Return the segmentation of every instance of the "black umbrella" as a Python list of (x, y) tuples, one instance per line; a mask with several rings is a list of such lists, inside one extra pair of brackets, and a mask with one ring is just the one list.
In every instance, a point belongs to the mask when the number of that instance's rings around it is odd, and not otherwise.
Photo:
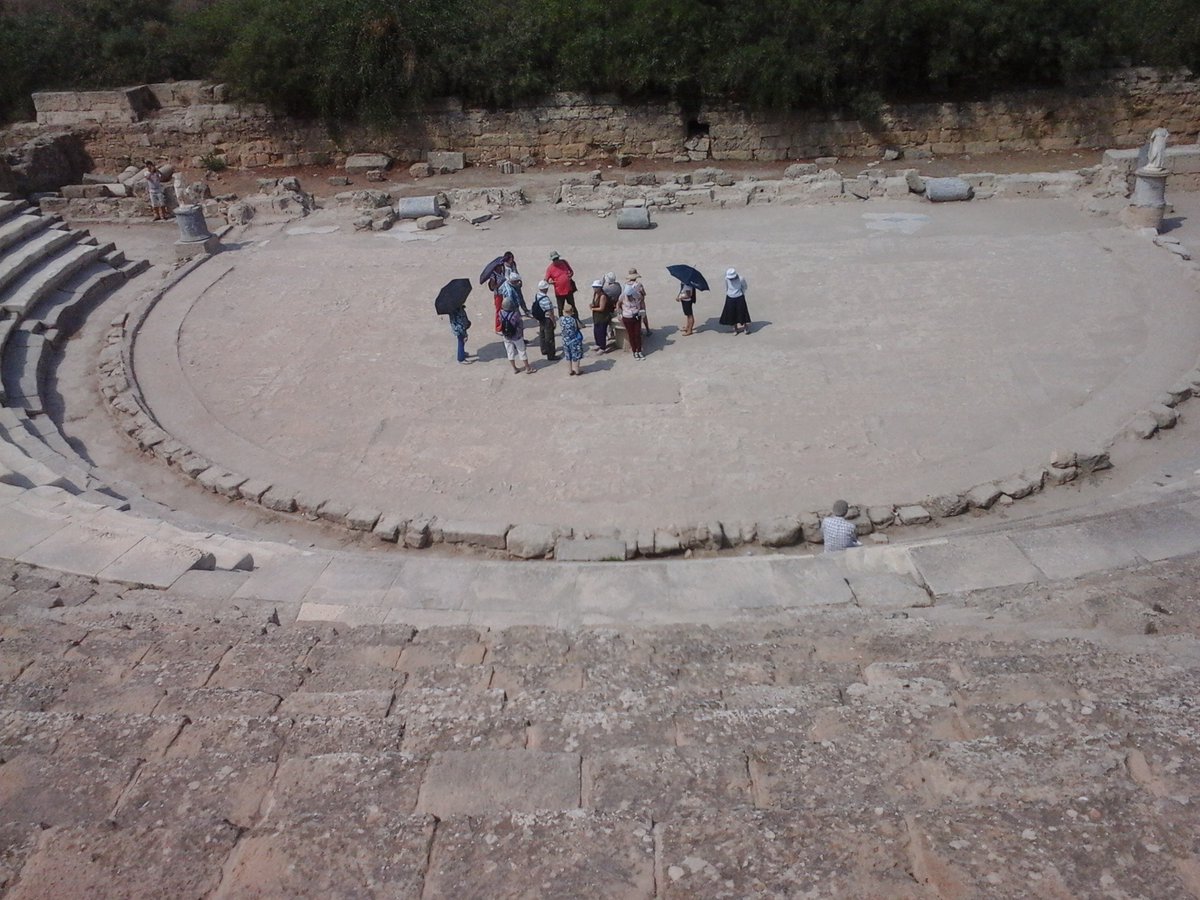
[(435, 300), (435, 310), (438, 315), (448, 315), (465, 304), (466, 299), (472, 289), (469, 279), (459, 278), (448, 282), (441, 290)]
[(504, 260), (504, 256), (499, 256), (486, 265), (479, 278), (479, 284), (485, 283), (497, 268), (502, 266)]
[(708, 291), (709, 287), (704, 277), (698, 270), (691, 266), (680, 264), (667, 267), (667, 271), (684, 285), (696, 288), (701, 291)]

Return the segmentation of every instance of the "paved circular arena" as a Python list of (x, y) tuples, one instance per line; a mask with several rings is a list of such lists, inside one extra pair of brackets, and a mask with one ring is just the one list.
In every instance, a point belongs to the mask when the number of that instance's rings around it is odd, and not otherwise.
[[(612, 219), (561, 213), (542, 203), (505, 215), (484, 230), (456, 221), (428, 234), (402, 226), (384, 234), (352, 233), (349, 211), (327, 210), (290, 225), (255, 230), (169, 291), (141, 329), (134, 366), (144, 395), (164, 428), (206, 457), (241, 474), (381, 508), (485, 521), (643, 527), (719, 519), (731, 523), (825, 507), (838, 495), (866, 505), (911, 502), (1043, 465), (1055, 448), (1106, 444), (1128, 418), (1193, 366), (1200, 343), (1200, 315), (1184, 271), (1149, 241), (1057, 200), (994, 200), (974, 205), (876, 201), (816, 207), (759, 207), (662, 215), (651, 232), (618, 232)], [(477, 277), (485, 261), (513, 249), (531, 292), (554, 249), (572, 262), (582, 287), (604, 272), (639, 268), (645, 279), (652, 332), (643, 362), (626, 353), (585, 354), (583, 378), (568, 378), (566, 362), (541, 363), (532, 319), (526, 333), (538, 374), (514, 376), (492, 327), (492, 295), (478, 286), (470, 298), (472, 364), (455, 364), (453, 336), (431, 307), (438, 288), (452, 277)], [(747, 276), (754, 333), (735, 337), (719, 326), (721, 273), (729, 265)], [(667, 264), (696, 264), (715, 287), (697, 303), (698, 334), (685, 338)]]

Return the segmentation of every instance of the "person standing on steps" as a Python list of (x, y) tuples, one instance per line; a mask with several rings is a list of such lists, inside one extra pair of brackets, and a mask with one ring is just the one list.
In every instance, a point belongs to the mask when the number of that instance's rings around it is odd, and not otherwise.
[[(501, 319), (501, 331), (507, 358), (511, 365), (514, 373), (534, 374), (536, 370), (532, 366), (528, 359), (526, 344), (523, 334), (524, 320), (517, 308), (516, 302), (512, 298), (507, 298), (502, 302)], [(525, 363), (523, 369), (518, 365), (518, 361)]]
[(564, 306), (564, 312), (559, 321), (562, 335), (563, 353), (568, 363), (569, 375), (573, 376), (582, 375), (581, 362), (584, 349), (584, 342), (578, 318), (577, 310), (572, 302), (568, 301)]
[(545, 274), (545, 280), (552, 285), (557, 304), (557, 313), (560, 318), (563, 314), (564, 305), (568, 300), (574, 305), (576, 286), (573, 278), (574, 272), (568, 261), (562, 258), (558, 252), (554, 251), (550, 255), (550, 263)]
[(537, 292), (534, 298), (532, 311), (534, 318), (538, 320), (539, 324), (540, 348), (543, 355), (547, 360), (554, 361), (558, 358), (555, 353), (555, 326), (558, 318), (556, 313), (554, 301), (550, 297), (551, 284), (544, 280), (539, 283)]
[(642, 348), (642, 328), (645, 321), (647, 334), (649, 330), (645, 304), (645, 289), (640, 283), (640, 276), (636, 269), (631, 268), (619, 304), (620, 315), (635, 359), (641, 360), (645, 358)]
[(824, 546), (824, 552), (836, 552), (861, 545), (858, 539), (856, 526), (845, 518), (849, 509), (847, 502), (840, 499), (834, 502), (832, 509), (832, 515), (823, 518), (821, 524)]
[(591, 306), (593, 325), (593, 334), (596, 350), (600, 353), (608, 353), (608, 334), (613, 312), (613, 303), (604, 290), (604, 281), (600, 278), (592, 283), (593, 295)]
[(745, 294), (748, 287), (748, 281), (732, 267), (725, 272), (726, 282), (726, 298), (722, 314), (719, 321), (721, 325), (733, 326), (735, 335), (744, 332), (749, 335), (751, 321)]

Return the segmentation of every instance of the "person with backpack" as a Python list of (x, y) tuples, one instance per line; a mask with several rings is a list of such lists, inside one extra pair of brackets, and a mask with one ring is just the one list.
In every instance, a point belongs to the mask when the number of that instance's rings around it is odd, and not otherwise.
[(523, 314), (529, 316), (531, 312), (524, 299), (522, 290), (523, 282), (518, 270), (514, 254), (511, 250), (505, 252), (502, 262), (504, 275), (507, 282), (515, 285), (515, 296), (518, 305)]
[(539, 323), (540, 349), (544, 357), (548, 360), (553, 361), (558, 360), (555, 351), (555, 327), (558, 317), (555, 310), (555, 304), (550, 295), (551, 284), (544, 280), (539, 283), (537, 292), (533, 300), (532, 314)]
[[(525, 340), (523, 334), (524, 320), (513, 299), (505, 298), (502, 303), (501, 316), (501, 333), (507, 357), (515, 373), (533, 374), (535, 370), (528, 359)], [(523, 368), (518, 365), (518, 361), (525, 363)]]

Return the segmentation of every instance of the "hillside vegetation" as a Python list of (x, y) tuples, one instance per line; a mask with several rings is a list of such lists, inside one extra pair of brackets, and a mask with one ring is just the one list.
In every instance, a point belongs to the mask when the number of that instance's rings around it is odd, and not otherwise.
[(216, 0), (170, 4), (152, 0), (81, 0), (69, 3), (26, 1), (0, 6), (0, 116), (0, 121), (31, 116), (31, 91), (108, 87), (183, 78), (210, 78), (227, 82), (238, 97), (266, 102), (279, 111), (306, 118), (383, 123), (428, 98), (453, 94), (471, 103), (502, 106), (557, 90), (614, 93), (628, 101), (671, 98), (690, 110), (705, 101), (737, 101), (756, 108), (840, 108), (867, 114), (883, 100), (980, 98), (998, 90), (1069, 83), (1071, 77), (1126, 59), (1136, 64), (1193, 66), (1200, 62), (1200, 21), (1196, 0), (819, 0)]

